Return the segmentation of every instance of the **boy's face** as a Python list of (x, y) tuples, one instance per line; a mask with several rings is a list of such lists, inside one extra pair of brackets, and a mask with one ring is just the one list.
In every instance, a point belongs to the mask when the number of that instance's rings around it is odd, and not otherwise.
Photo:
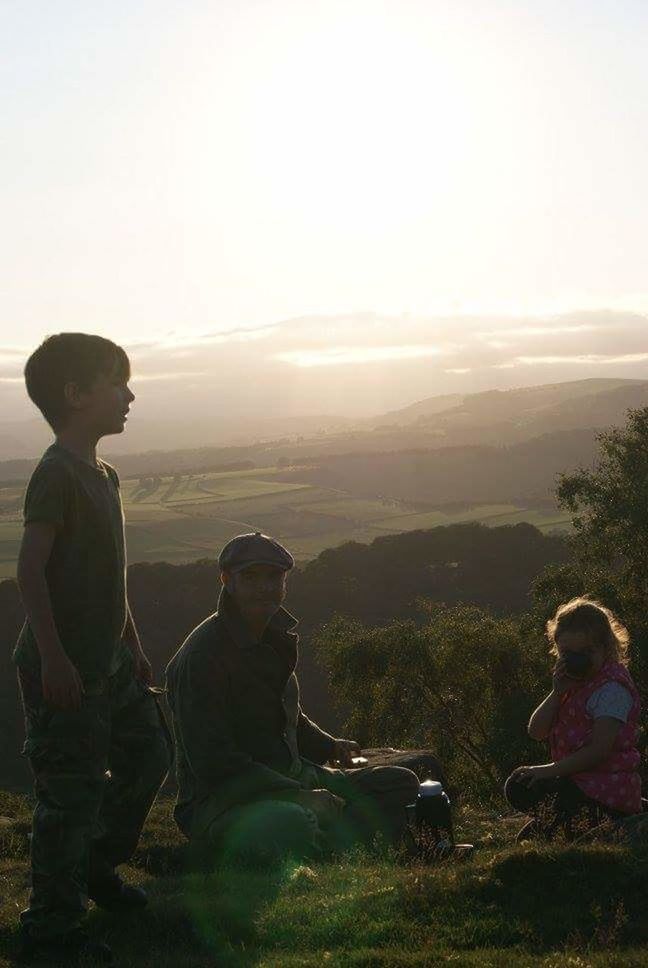
[(99, 437), (123, 432), (130, 405), (135, 398), (122, 374), (100, 374), (87, 390), (77, 390), (71, 403), (72, 408), (82, 420), (85, 427)]

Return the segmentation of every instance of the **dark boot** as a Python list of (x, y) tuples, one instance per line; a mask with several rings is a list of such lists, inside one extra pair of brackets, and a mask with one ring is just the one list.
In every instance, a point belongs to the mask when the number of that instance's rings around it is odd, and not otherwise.
[(112, 951), (106, 944), (90, 939), (82, 928), (77, 928), (62, 935), (45, 938), (33, 937), (27, 928), (21, 931), (21, 945), (18, 957), (20, 962), (30, 964), (42, 964), (50, 966), (63, 966), (100, 964), (105, 965), (115, 965)]
[(109, 878), (105, 878), (88, 886), (88, 897), (99, 907), (110, 912), (117, 913), (137, 910), (146, 906), (148, 902), (147, 894), (142, 888), (125, 883), (116, 873)]

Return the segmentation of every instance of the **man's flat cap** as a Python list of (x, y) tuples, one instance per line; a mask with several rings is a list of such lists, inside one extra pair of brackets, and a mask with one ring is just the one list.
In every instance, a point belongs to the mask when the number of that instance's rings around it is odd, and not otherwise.
[(229, 541), (222, 550), (218, 559), (221, 570), (230, 573), (236, 573), (250, 566), (260, 564), (273, 566), (289, 572), (294, 566), (294, 560), (290, 552), (274, 539), (259, 532), (238, 535)]

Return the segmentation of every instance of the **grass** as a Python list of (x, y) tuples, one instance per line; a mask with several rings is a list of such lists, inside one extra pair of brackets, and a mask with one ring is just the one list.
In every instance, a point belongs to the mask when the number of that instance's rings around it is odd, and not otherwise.
[[(470, 521), (480, 521), (490, 525), (509, 524), (527, 520), (543, 530), (565, 529), (570, 521), (556, 510), (524, 508), (509, 504), (483, 505), (458, 509), (417, 510), (398, 500), (359, 498), (343, 491), (306, 484), (290, 484), (277, 479), (278, 469), (273, 467), (239, 472), (205, 473), (126, 479), (121, 482), (126, 515), (130, 562), (164, 560), (174, 563), (182, 563), (213, 555), (222, 544), (241, 531), (258, 529), (273, 534), (288, 544), (298, 559), (303, 561), (315, 557), (323, 550), (350, 540), (367, 543), (381, 535)], [(21, 531), (22, 487), (0, 488), (0, 578), (14, 576)]]
[[(646, 897), (648, 886), (648, 857), (613, 846), (514, 846), (513, 834), (519, 822), (471, 811), (460, 818), (460, 836), (479, 844), (472, 862), (424, 867), (365, 852), (356, 852), (334, 862), (307, 867), (289, 863), (271, 874), (230, 869), (198, 874), (185, 872), (186, 850), (170, 818), (170, 801), (162, 797), (153, 810), (127, 878), (147, 886), (151, 902), (143, 915), (118, 919), (94, 909), (88, 918), (90, 931), (112, 944), (121, 965), (136, 968), (222, 968), (316, 966), (408, 968), (437, 965), (503, 968), (648, 968)], [(26, 901), (28, 806), (25, 798), (0, 793), (0, 814), (13, 818), (13, 824), (0, 827), (0, 876), (3, 888), (0, 909), (0, 966), (10, 965), (17, 912)]]

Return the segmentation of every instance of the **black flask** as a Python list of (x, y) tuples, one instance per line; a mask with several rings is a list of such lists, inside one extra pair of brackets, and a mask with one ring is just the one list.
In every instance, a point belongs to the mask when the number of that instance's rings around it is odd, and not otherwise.
[(451, 851), (454, 843), (451, 802), (440, 781), (426, 780), (420, 785), (419, 792), (415, 804), (415, 822), (417, 830), (419, 846), (438, 855), (442, 855)]
[(439, 781), (427, 780), (420, 784), (417, 800), (407, 808), (409, 819), (409, 827), (419, 859), (425, 863), (429, 863), (451, 857), (458, 860), (465, 860), (472, 856), (474, 848), (472, 844), (455, 844), (451, 800)]

